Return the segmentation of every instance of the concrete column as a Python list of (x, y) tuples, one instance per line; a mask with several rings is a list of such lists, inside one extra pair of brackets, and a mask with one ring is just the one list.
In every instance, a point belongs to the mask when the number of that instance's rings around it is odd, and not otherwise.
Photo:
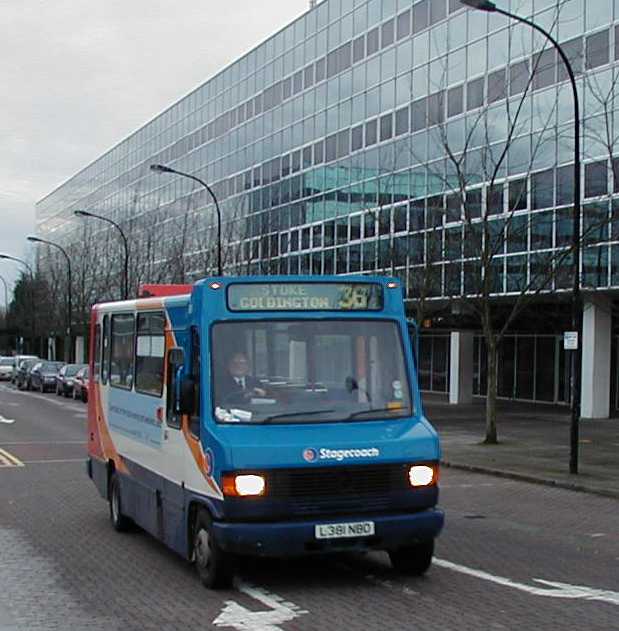
[(610, 405), (611, 340), (611, 307), (609, 301), (595, 297), (595, 301), (585, 301), (583, 315), (582, 364), (581, 393), (581, 417), (587, 419), (604, 419), (609, 417)]
[(472, 403), (473, 387), (473, 333), (468, 331), (455, 331), (450, 333), (450, 364), (449, 387), (449, 404)]

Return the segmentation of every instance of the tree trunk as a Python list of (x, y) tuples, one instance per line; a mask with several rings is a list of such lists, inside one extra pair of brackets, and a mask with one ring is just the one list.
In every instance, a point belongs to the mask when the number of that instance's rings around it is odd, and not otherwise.
[(487, 344), (487, 386), (486, 409), (486, 430), (484, 444), (498, 444), (498, 439), (496, 423), (497, 385), (497, 354), (496, 341), (493, 335), (486, 338)]

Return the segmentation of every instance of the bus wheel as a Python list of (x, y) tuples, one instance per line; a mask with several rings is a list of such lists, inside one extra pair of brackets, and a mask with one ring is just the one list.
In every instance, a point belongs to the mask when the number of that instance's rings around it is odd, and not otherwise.
[(124, 532), (130, 529), (132, 523), (131, 520), (122, 513), (122, 505), (119, 479), (115, 472), (113, 473), (110, 480), (109, 498), (110, 512), (110, 519), (115, 530), (119, 532)]
[(431, 564), (434, 551), (434, 540), (431, 541), (404, 547), (389, 551), (389, 556), (393, 567), (398, 571), (402, 573), (414, 576), (419, 576), (424, 574), (429, 568)]
[(212, 532), (212, 521), (209, 514), (202, 509), (197, 515), (193, 541), (193, 557), (199, 578), (203, 585), (210, 589), (217, 589), (230, 587), (233, 579), (232, 557), (221, 550), (214, 538)]

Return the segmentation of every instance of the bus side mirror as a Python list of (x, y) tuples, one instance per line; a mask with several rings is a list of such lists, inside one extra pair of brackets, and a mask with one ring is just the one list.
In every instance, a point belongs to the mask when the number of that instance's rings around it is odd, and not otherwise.
[(195, 382), (190, 376), (181, 380), (178, 404), (178, 410), (180, 414), (192, 415), (194, 411), (195, 387)]

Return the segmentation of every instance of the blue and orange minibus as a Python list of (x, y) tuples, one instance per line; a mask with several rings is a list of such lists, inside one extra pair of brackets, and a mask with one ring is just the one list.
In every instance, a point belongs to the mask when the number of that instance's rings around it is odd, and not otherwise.
[(431, 564), (435, 540), (443, 525), (443, 512), (437, 508), (440, 448), (436, 432), (424, 416), (404, 310), (402, 289), (396, 279), (365, 276), (303, 277), (211, 277), (187, 286), (151, 288), (150, 297), (96, 305), (92, 308), (90, 354), (91, 394), (88, 404), (88, 473), (109, 505), (112, 524), (119, 531), (138, 525), (195, 564), (200, 579), (208, 588), (229, 585), (238, 555), (282, 556), (355, 550), (386, 550), (395, 568), (414, 575), (424, 573)]

